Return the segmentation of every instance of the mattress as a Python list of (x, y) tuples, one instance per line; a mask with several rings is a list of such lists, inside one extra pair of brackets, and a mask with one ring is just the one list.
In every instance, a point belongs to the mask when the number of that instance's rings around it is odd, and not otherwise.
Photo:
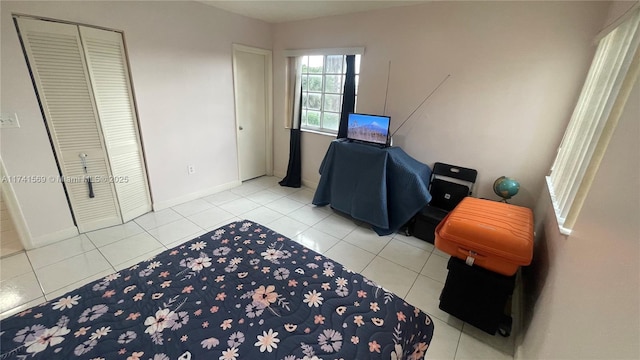
[(0, 359), (182, 360), (227, 359), (422, 359), (429, 346), (434, 329), (431, 317), (372, 281), (313, 251), (261, 225), (246, 220), (229, 224), (162, 253), (153, 258), (89, 284), (53, 300), (22, 312), (2, 321), (0, 336)]

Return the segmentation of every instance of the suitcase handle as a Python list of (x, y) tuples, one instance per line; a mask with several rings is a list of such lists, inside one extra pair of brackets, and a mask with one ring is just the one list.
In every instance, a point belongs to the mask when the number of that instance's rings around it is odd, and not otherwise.
[(478, 260), (484, 260), (485, 256), (479, 254), (474, 251), (461, 248), (458, 248), (458, 252), (462, 254), (462, 256), (457, 256), (465, 260), (465, 263), (469, 266), (473, 266), (477, 259)]
[(487, 256), (478, 253), (472, 250), (470, 250), (462, 248), (458, 248), (458, 252), (462, 254), (464, 257), (471, 256), (469, 257), (480, 258), (484, 258)]

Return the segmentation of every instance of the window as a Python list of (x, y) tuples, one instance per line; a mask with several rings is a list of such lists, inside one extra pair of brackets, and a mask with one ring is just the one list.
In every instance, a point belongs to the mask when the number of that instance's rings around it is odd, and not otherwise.
[[(302, 115), (301, 129), (304, 129), (336, 134), (339, 126), (345, 77), (346, 69), (346, 55), (314, 55), (302, 57)], [(360, 55), (356, 55), (355, 62), (356, 104), (360, 65)]]
[(605, 151), (616, 124), (640, 69), (639, 56), (637, 52), (640, 35), (638, 28), (640, 21), (640, 10), (636, 10), (629, 18), (600, 41), (584, 85), (561, 144), (547, 181), (561, 232), (566, 235), (570, 233)]

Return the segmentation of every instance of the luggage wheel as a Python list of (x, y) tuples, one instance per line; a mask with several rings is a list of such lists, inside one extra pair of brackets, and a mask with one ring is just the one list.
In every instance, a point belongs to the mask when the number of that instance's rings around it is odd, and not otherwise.
[(509, 337), (511, 335), (512, 327), (512, 317), (507, 315), (504, 315), (502, 319), (502, 320), (498, 326), (498, 332), (501, 336), (505, 337)]
[(511, 329), (505, 329), (501, 327), (498, 328), (498, 332), (501, 336), (505, 337), (509, 337)]

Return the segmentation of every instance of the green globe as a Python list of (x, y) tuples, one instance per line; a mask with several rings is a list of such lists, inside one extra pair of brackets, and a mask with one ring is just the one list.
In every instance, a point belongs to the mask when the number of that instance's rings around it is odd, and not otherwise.
[(495, 180), (493, 185), (493, 189), (496, 194), (501, 197), (505, 200), (509, 199), (517, 194), (521, 185), (515, 180), (508, 177), (502, 176)]

